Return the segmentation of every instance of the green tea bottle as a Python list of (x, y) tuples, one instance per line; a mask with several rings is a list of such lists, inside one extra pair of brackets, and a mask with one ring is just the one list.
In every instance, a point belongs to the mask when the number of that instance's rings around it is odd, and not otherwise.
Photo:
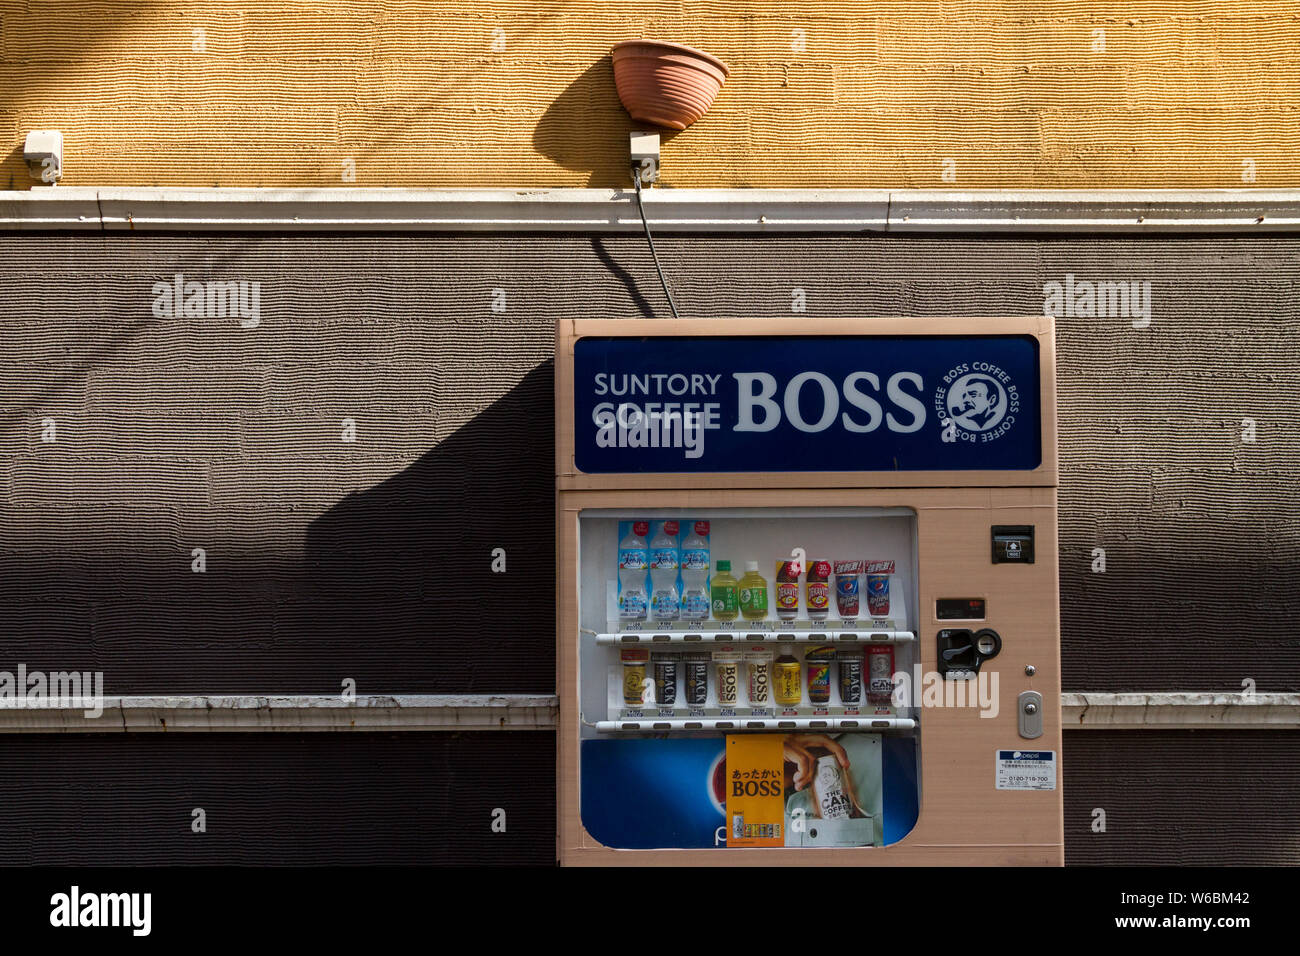
[(759, 571), (758, 561), (748, 561), (746, 565), (746, 572), (739, 582), (739, 597), (741, 613), (746, 620), (764, 620), (768, 615), (768, 585)]
[(731, 575), (731, 561), (719, 560), (717, 564), (717, 572), (711, 579), (711, 600), (714, 619), (722, 621), (733, 621), (739, 616), (739, 582)]

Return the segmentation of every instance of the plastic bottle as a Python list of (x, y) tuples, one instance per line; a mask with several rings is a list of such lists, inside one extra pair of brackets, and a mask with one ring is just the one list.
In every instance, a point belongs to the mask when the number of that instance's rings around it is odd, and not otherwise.
[(721, 560), (717, 562), (717, 573), (712, 577), (711, 588), (712, 608), (714, 618), (720, 621), (733, 621), (739, 616), (739, 582), (731, 575), (731, 561)]
[(677, 620), (680, 608), (680, 596), (677, 586), (679, 562), (677, 546), (678, 521), (664, 521), (650, 543), (650, 571), (652, 586), (650, 605), (652, 618), (659, 621)]
[(798, 616), (800, 602), (799, 595), (799, 573), (795, 562), (785, 560), (776, 562), (776, 609), (778, 618), (782, 620), (793, 620)]
[(645, 573), (648, 567), (648, 552), (645, 537), (649, 529), (648, 522), (638, 521), (633, 523), (628, 533), (619, 544), (618, 556), (619, 576), (619, 618), (623, 622), (640, 621), (646, 619), (648, 603), (645, 586)]
[(746, 561), (746, 574), (739, 581), (739, 600), (741, 613), (746, 620), (761, 620), (767, 618), (768, 606), (768, 585), (759, 571), (758, 561)]
[(706, 590), (710, 565), (709, 537), (711, 525), (706, 521), (695, 521), (692, 526), (690, 532), (682, 541), (680, 558), (682, 583), (681, 618), (685, 620), (705, 620), (709, 617), (711, 600)]
[(828, 616), (830, 601), (830, 589), (829, 582), (832, 567), (829, 561), (823, 560), (809, 561), (806, 579), (806, 604), (809, 618), (813, 620), (824, 620)]

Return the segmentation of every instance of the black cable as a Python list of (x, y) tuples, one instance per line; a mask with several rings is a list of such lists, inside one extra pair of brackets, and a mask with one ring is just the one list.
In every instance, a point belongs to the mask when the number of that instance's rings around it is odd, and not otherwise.
[(679, 318), (666, 278), (661, 268), (645, 214), (642, 198), (640, 170), (633, 166), (633, 172), (637, 203), (641, 219), (653, 261), (674, 318)]

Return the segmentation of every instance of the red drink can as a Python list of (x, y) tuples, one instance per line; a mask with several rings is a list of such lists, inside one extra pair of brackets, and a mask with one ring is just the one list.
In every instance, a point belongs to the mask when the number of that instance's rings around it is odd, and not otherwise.
[(894, 649), (892, 645), (873, 645), (867, 648), (868, 678), (868, 701), (876, 705), (886, 705), (892, 702), (894, 663)]

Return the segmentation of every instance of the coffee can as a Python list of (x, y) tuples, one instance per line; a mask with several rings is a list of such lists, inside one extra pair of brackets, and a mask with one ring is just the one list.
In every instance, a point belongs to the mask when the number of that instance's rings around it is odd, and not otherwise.
[(748, 702), (751, 707), (766, 707), (770, 700), (771, 670), (772, 654), (768, 649), (751, 649), (744, 654), (748, 672)]
[(666, 652), (656, 652), (651, 655), (653, 670), (653, 679), (655, 684), (659, 705), (671, 706), (676, 703), (678, 655)]
[(717, 700), (720, 707), (735, 707), (738, 703), (741, 655), (730, 647), (721, 647), (713, 655), (717, 680)]
[(623, 667), (623, 700), (626, 707), (639, 707), (643, 705), (646, 679), (646, 665), (649, 655), (645, 649), (626, 649), (621, 652), (621, 659)]
[(684, 655), (685, 687), (685, 696), (687, 704), (694, 707), (702, 707), (707, 703), (708, 691), (708, 673), (712, 655), (707, 650), (697, 652), (689, 652)]
[(842, 704), (852, 706), (862, 703), (864, 656), (861, 650), (842, 650), (837, 653), (840, 699)]

